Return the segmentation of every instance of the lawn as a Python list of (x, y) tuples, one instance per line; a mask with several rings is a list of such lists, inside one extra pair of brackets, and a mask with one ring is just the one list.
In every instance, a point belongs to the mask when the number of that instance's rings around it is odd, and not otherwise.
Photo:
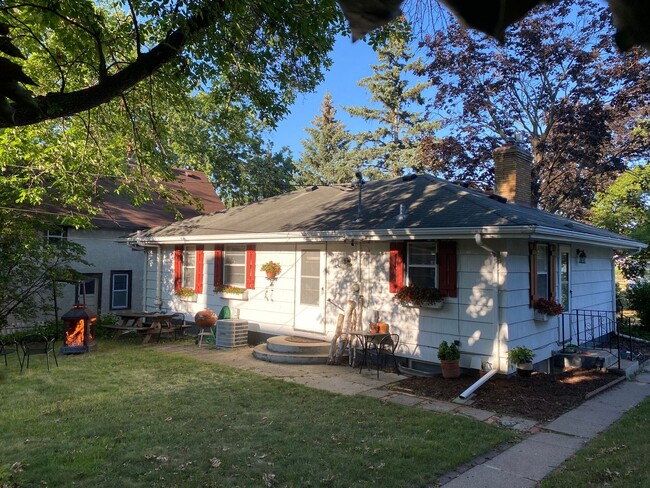
[(560, 469), (556, 471), (542, 483), (541, 488), (577, 488), (582, 487), (641, 488), (650, 486), (650, 464), (647, 457), (650, 446), (650, 398), (646, 398), (644, 402), (624, 415), (620, 420), (581, 450)]
[(7, 368), (1, 366), (2, 410), (0, 417), (0, 486), (153, 487), (297, 487), (316, 486), (339, 487), (420, 487), (435, 483), (439, 475), (516, 436), (511, 432), (459, 416), (449, 416), (386, 403), (369, 397), (336, 395), (226, 367), (164, 354), (154, 348), (104, 341), (95, 353), (60, 358), (60, 367), (47, 372), (43, 357), (33, 357), (29, 370), (19, 376), (15, 359)]

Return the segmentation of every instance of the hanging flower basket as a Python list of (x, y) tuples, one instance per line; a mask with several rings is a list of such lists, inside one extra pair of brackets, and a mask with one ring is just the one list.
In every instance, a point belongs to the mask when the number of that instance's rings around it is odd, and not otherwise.
[(281, 265), (278, 263), (272, 261), (268, 261), (270, 262), (265, 263), (261, 266), (261, 270), (266, 273), (267, 279), (274, 280), (280, 274), (281, 270)]

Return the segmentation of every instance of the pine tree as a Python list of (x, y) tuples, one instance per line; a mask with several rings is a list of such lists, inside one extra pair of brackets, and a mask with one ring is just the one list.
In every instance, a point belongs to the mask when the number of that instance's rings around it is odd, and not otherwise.
[(412, 109), (413, 105), (424, 105), (423, 92), (431, 83), (418, 83), (411, 87), (404, 76), (409, 73), (417, 74), (422, 67), (420, 58), (414, 60), (409, 45), (413, 38), (409, 26), (405, 23), (390, 35), (384, 44), (378, 48), (379, 64), (371, 66), (374, 72), (373, 76), (361, 79), (358, 84), (370, 92), (372, 106), (363, 106), (343, 107), (350, 115), (363, 118), (368, 123), (376, 126), (375, 130), (369, 130), (355, 135), (356, 146), (352, 154), (357, 166), (364, 170), (364, 175), (373, 178), (401, 175), (406, 168), (420, 170), (423, 166), (421, 159), (420, 140), (424, 135), (431, 136), (438, 124), (427, 120), (424, 113)]
[(355, 169), (353, 164), (348, 158), (348, 152), (351, 141), (351, 137), (344, 124), (335, 118), (336, 110), (332, 103), (331, 93), (325, 94), (320, 115), (315, 116), (311, 127), (305, 129), (311, 138), (301, 140), (304, 150), (303, 154), (297, 165), (299, 173), (298, 180), (300, 184), (308, 185), (334, 183), (346, 183), (353, 180)]

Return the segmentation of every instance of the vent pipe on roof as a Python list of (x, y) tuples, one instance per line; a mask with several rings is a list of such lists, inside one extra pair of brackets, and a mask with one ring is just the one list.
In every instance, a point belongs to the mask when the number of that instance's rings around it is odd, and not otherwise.
[(402, 222), (407, 216), (407, 214), (405, 210), (405, 206), (404, 204), (400, 204), (399, 209), (399, 213), (397, 217), (397, 221), (400, 222)]

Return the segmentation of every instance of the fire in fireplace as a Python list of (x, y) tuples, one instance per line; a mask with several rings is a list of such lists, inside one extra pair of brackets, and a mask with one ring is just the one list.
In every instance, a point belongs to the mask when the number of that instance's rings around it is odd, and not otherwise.
[(61, 317), (64, 323), (64, 345), (61, 349), (61, 354), (79, 354), (88, 352), (96, 347), (95, 334), (95, 324), (97, 315), (94, 311), (87, 309), (85, 305), (79, 304), (75, 304), (72, 309), (67, 312)]

